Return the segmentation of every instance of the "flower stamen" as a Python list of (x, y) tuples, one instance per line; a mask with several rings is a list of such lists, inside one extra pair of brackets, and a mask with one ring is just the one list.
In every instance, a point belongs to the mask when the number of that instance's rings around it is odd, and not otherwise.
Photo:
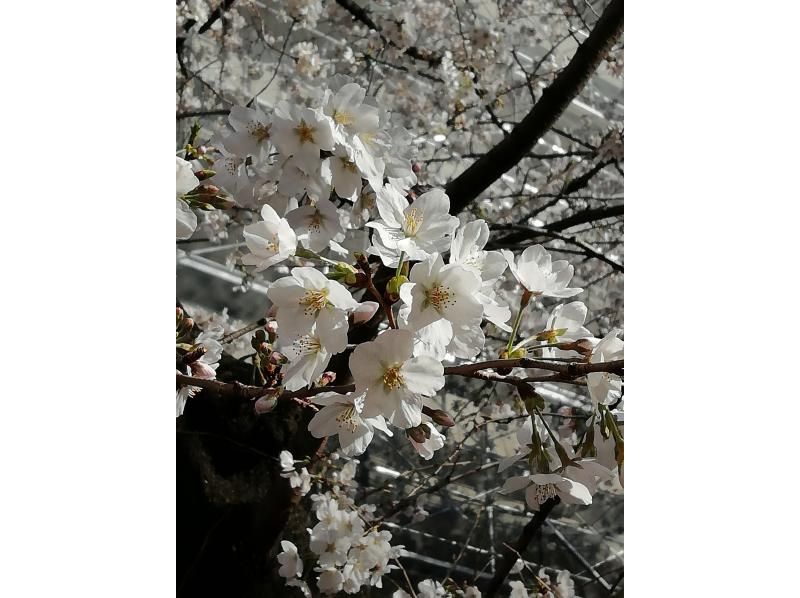
[(387, 390), (394, 390), (401, 387), (405, 384), (404, 378), (400, 372), (400, 365), (395, 365), (385, 370), (383, 377), (383, 382)]
[(328, 292), (326, 288), (322, 290), (308, 290), (299, 301), (299, 304), (306, 306), (304, 311), (306, 315), (315, 315), (325, 307), (326, 307), (328, 303), (327, 296)]
[(314, 135), (316, 128), (309, 126), (302, 118), (299, 125), (294, 129), (300, 139), (300, 143), (315, 143)]
[(415, 236), (423, 222), (423, 214), (415, 208), (411, 207), (405, 214), (405, 225), (404, 229), (406, 234), (409, 236)]

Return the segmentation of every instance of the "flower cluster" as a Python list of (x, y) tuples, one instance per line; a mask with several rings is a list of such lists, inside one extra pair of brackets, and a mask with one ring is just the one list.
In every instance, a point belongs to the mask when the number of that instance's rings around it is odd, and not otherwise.
[[(403, 546), (391, 546), (392, 533), (379, 529), (374, 517), (375, 505), (356, 505), (352, 497), (353, 478), (358, 462), (351, 459), (343, 466), (330, 490), (310, 496), (317, 522), (312, 529), (308, 529), (310, 550), (315, 556), (316, 585), (320, 592), (327, 595), (343, 591), (349, 594), (356, 594), (364, 586), (382, 587), (382, 576), (396, 568), (391, 562), (403, 555)], [(297, 586), (307, 595), (311, 595), (307, 583), (301, 579), (304, 568), (295, 544), (284, 540), (281, 544), (283, 550), (277, 557), (282, 566), (278, 573), (287, 579), (287, 584)]]
[[(542, 328), (523, 325), (527, 306), (573, 298), (583, 290), (573, 285), (574, 267), (564, 260), (555, 260), (544, 246), (534, 244), (515, 257), (512, 252), (486, 250), (491, 231), (484, 220), (461, 221), (450, 213), (450, 199), (442, 188), (420, 188), (407, 154), (407, 132), (391, 127), (390, 116), (359, 84), (338, 77), (307, 103), (280, 102), (269, 114), (257, 105), (233, 107), (228, 118), (230, 129), (212, 139), (212, 150), (188, 147), (187, 160), (176, 158), (176, 239), (189, 240), (198, 227), (197, 210), (209, 211), (235, 204), (247, 214), (241, 234), (246, 253), (237, 254), (237, 267), (265, 285), (271, 306), (268, 328), (253, 335), (253, 370), (273, 395), (256, 403), (257, 414), (271, 411), (281, 390), (318, 407), (307, 428), (316, 439), (337, 436), (341, 454), (351, 458), (365, 452), (378, 431), (389, 437), (399, 428), (422, 459), (431, 459), (447, 440), (436, 426), (453, 425), (434, 415), (434, 398), (445, 386), (445, 362), (474, 359), (486, 350), (487, 329), (508, 334), (508, 344), (498, 357), (567, 360), (598, 366), (585, 375), (591, 407), (581, 441), (574, 425), (561, 425), (554, 433), (544, 414), (544, 401), (517, 384), (529, 416), (517, 435), (519, 450), (500, 465), (500, 472), (525, 459), (526, 473), (506, 479), (502, 492), (525, 491), (526, 504), (535, 511), (557, 496), (563, 503), (588, 505), (602, 480), (623, 476), (622, 377), (604, 365), (624, 359), (619, 329), (598, 340), (586, 327), (587, 307), (580, 301), (556, 304)], [(390, 546), (391, 534), (374, 524), (373, 506), (356, 507), (348, 492), (334, 489), (310, 496), (318, 522), (309, 532), (317, 587), (322, 594), (355, 593), (365, 586), (379, 586), (402, 548)], [(178, 320), (179, 372), (212, 379), (222, 351), (221, 332), (211, 329), (192, 339), (187, 322)], [(311, 493), (313, 475), (285, 450), (280, 454), (281, 474), (300, 497)], [(287, 583), (309, 592), (297, 546), (284, 540), (278, 560)], [(399, 14), (403, 20), (384, 32), (398, 47), (404, 47), (416, 36), (412, 12), (384, 13), (388, 23)], [(352, 390), (319, 392), (335, 378), (330, 361), (339, 354), (352, 376)], [(476, 588), (447, 589), (432, 580), (420, 581), (418, 596), (480, 596)], [(294, 1), (288, 9), (294, 19), (311, 23), (317, 18), (319, 3)], [(356, 327), (375, 324), (367, 340), (352, 343)], [(507, 278), (522, 285), (520, 297), (501, 291)], [(178, 392), (178, 416), (194, 389), (186, 385)], [(351, 460), (339, 478), (345, 487), (355, 469)], [(497, 367), (496, 379), (516, 383), (520, 378), (504, 379), (504, 368)], [(522, 585), (512, 588), (512, 595), (529, 595)]]

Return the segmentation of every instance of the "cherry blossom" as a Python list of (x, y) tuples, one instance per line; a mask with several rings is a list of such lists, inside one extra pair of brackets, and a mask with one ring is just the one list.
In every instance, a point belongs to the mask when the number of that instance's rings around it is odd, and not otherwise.
[(302, 108), (293, 104), (283, 103), (276, 108), (273, 127), (273, 141), (283, 155), (296, 157), (299, 166), (307, 172), (315, 170), (320, 160), (319, 150), (333, 151), (334, 147), (332, 121), (318, 109)]
[[(587, 375), (587, 386), (593, 403), (607, 405), (615, 403), (622, 395), (622, 378), (616, 374), (605, 372), (593, 372)], [(618, 329), (613, 329), (594, 348), (590, 360), (591, 364), (619, 360), (624, 358), (624, 342), (617, 336), (622, 332)]]
[(435, 451), (442, 448), (445, 443), (445, 436), (438, 431), (432, 423), (428, 422), (424, 422), (420, 425), (427, 427), (428, 433), (424, 442), (420, 443), (409, 437), (411, 443), (419, 454), (424, 460), (430, 460), (434, 455)]
[(176, 239), (184, 240), (191, 237), (197, 227), (197, 217), (194, 212), (182, 198), (182, 196), (196, 188), (200, 182), (194, 174), (192, 164), (176, 156)]
[(500, 492), (507, 493), (526, 488), (525, 497), (528, 507), (533, 510), (539, 510), (542, 504), (551, 498), (558, 496), (564, 503), (588, 505), (592, 503), (592, 496), (587, 486), (555, 473), (535, 473), (530, 475), (509, 477)]
[(378, 234), (373, 237), (373, 245), (369, 253), (379, 256), (386, 266), (398, 266), (401, 253), (411, 260), (421, 260), (433, 255), (447, 250), (450, 245), (450, 236), (458, 226), (458, 218), (449, 215), (449, 199), (442, 189), (434, 189), (419, 196), (412, 204), (391, 185), (385, 185), (376, 191), (377, 205), (381, 218), (366, 225), (374, 228)]
[(259, 272), (284, 260), (295, 254), (297, 243), (296, 234), (286, 219), (280, 218), (272, 207), (265, 204), (261, 210), (261, 221), (245, 226), (243, 233), (246, 244), (251, 253), (242, 256), (242, 264), (256, 266), (254, 271)]
[(551, 255), (540, 245), (534, 245), (526, 249), (515, 262), (512, 252), (507, 250), (503, 251), (509, 266), (515, 277), (526, 290), (536, 296), (546, 296), (562, 298), (571, 297), (583, 291), (579, 288), (567, 288), (575, 269), (565, 260), (551, 261)]
[(365, 400), (365, 392), (344, 395), (328, 392), (314, 396), (313, 402), (324, 407), (312, 418), (308, 428), (310, 433), (317, 438), (338, 435), (342, 453), (347, 456), (353, 456), (362, 454), (372, 440), (375, 429), (379, 429), (388, 436), (392, 436), (392, 432), (388, 428), (382, 415), (366, 418), (362, 416)]
[(267, 296), (277, 308), (277, 317), (279, 335), (309, 334), (316, 322), (316, 333), (324, 345), (330, 341), (335, 344), (336, 329), (347, 325), (346, 311), (353, 310), (359, 306), (344, 286), (327, 278), (319, 271), (310, 267), (298, 267), (292, 269), (291, 276), (284, 277), (274, 282), (267, 292)]
[(282, 552), (278, 555), (277, 559), (281, 566), (278, 572), (282, 577), (287, 578), (301, 577), (303, 572), (303, 562), (300, 558), (296, 546), (290, 541), (281, 541)]
[(338, 237), (344, 238), (343, 230), (341, 225), (339, 213), (334, 204), (327, 199), (321, 199), (317, 201), (306, 205), (289, 212), (286, 217), (287, 222), (297, 231), (297, 238), (303, 244), (305, 248), (318, 253), (329, 246), (330, 241)]
[(457, 264), (444, 265), (441, 255), (436, 254), (412, 266), (408, 282), (399, 289), (401, 298), (410, 308), (406, 319), (410, 329), (417, 330), (443, 318), (456, 325), (479, 325), (484, 308), (476, 298), (476, 294), (480, 288), (482, 282), (474, 273)]
[(439, 361), (427, 356), (413, 357), (413, 340), (411, 332), (404, 330), (390, 330), (381, 334), (373, 341), (360, 344), (350, 357), (350, 367), (355, 383), (357, 392), (366, 390), (365, 404), (363, 413), (365, 417), (384, 416), (394, 425), (403, 428), (416, 426), (421, 423), (422, 397), (433, 395), (444, 386), (443, 366)]
[(227, 150), (241, 157), (251, 155), (258, 161), (269, 155), (272, 148), (271, 135), (271, 123), (265, 114), (258, 108), (251, 108), (240, 106), (233, 106), (228, 117), (229, 122), (235, 132), (223, 138), (222, 142)]
[(290, 391), (298, 390), (312, 384), (318, 380), (325, 370), (332, 355), (344, 351), (347, 344), (347, 331), (345, 326), (340, 325), (329, 330), (324, 344), (316, 329), (317, 323), (309, 334), (299, 334), (293, 337), (286, 335), (280, 337), (280, 342), (291, 341), (291, 344), (281, 345), (281, 352), (290, 360), (283, 369), (284, 377), (284, 387)]

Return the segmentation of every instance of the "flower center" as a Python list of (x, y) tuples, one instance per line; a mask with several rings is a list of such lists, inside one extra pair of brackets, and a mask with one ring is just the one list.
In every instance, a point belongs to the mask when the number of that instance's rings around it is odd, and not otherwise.
[(321, 349), (321, 345), (319, 339), (308, 335), (305, 335), (292, 342), (299, 355), (313, 355), (319, 353)]
[(384, 384), (387, 390), (394, 390), (404, 385), (404, 379), (400, 371), (400, 365), (395, 365), (385, 370), (383, 377)]
[(426, 297), (429, 303), (433, 305), (438, 310), (445, 308), (454, 306), (456, 302), (454, 294), (451, 292), (449, 287), (444, 287), (441, 285), (437, 284), (430, 289), (426, 291)]
[(556, 487), (551, 483), (541, 485), (537, 485), (535, 492), (535, 499), (539, 505), (556, 496)]
[(353, 173), (357, 173), (357, 168), (355, 163), (354, 162), (347, 159), (347, 158), (342, 157), (340, 158), (343, 168)]
[(248, 133), (255, 138), (257, 142), (261, 143), (270, 138), (270, 131), (271, 125), (266, 125), (256, 122), (252, 122), (248, 127)]
[(327, 296), (328, 292), (326, 288), (322, 290), (308, 290), (300, 300), (300, 305), (306, 306), (304, 313), (307, 315), (315, 315), (327, 305)]
[(405, 212), (405, 231), (408, 236), (412, 236), (416, 235), (423, 221), (423, 214), (416, 209), (412, 207)]
[(349, 428), (351, 432), (355, 432), (357, 425), (356, 420), (357, 416), (355, 407), (351, 405), (340, 412), (340, 413), (336, 418), (340, 428), (345, 427)]
[(352, 114), (343, 111), (341, 112), (335, 109), (332, 114), (332, 118), (334, 122), (341, 125), (346, 126), (352, 125), (354, 122), (354, 118)]
[(309, 227), (310, 232), (320, 233), (320, 231), (323, 218), (321, 212), (317, 209), (310, 218)]
[(315, 143), (314, 136), (316, 128), (309, 126), (302, 118), (299, 125), (294, 129), (300, 139), (300, 143)]
[(277, 254), (278, 250), (277, 235), (273, 235), (272, 240), (265, 240), (265, 246), (266, 250)]

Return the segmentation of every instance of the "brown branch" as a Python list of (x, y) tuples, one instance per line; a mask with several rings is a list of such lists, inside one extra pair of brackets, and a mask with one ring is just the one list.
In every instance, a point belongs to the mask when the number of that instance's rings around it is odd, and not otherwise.
[[(624, 360), (594, 363), (569, 362), (569, 363), (545, 361), (527, 358), (518, 359), (502, 359), (455, 366), (444, 367), (444, 375), (456, 375), (519, 385), (530, 382), (549, 381), (567, 381), (594, 372), (607, 372), (622, 375), (624, 370)], [(228, 383), (212, 379), (204, 379), (176, 373), (176, 380), (179, 385), (203, 388), (224, 396), (253, 399), (273, 393), (275, 389), (232, 382)], [(355, 384), (334, 386), (326, 386), (283, 392), (275, 398), (279, 400), (307, 398), (325, 392), (333, 392), (344, 394), (355, 390)], [(514, 367), (542, 369), (555, 372), (555, 375), (522, 378), (482, 372), (481, 370)]]
[(446, 191), (451, 201), (450, 214), (457, 214), (465, 208), (486, 189), (520, 161), (534, 146), (542, 135), (553, 126), (570, 103), (578, 94), (623, 32), (623, 0), (612, 0), (603, 13), (590, 35), (578, 49), (570, 62), (544, 92), (533, 108), (512, 132), (485, 155), (447, 185)]
[(614, 206), (585, 210), (551, 224), (547, 224), (545, 228), (551, 231), (559, 232), (578, 225), (594, 222), (608, 218), (624, 215), (624, 205), (616, 205)]
[(445, 367), (444, 371), (446, 375), (456, 375), (469, 376), (479, 370), (517, 367), (542, 369), (557, 372), (565, 376), (576, 377), (594, 372), (608, 372), (622, 375), (624, 368), (624, 360), (619, 360), (607, 362), (593, 363), (571, 362), (567, 363), (546, 361), (528, 358), (520, 358), (518, 359), (501, 359), (462, 365)]
[(493, 578), (488, 582), (482, 595), (486, 598), (491, 598), (495, 596), (502, 586), (505, 579), (518, 558), (522, 555), (555, 506), (560, 502), (560, 498), (556, 497), (545, 502), (536, 513), (524, 528), (520, 536), (515, 543), (513, 547), (505, 546), (504, 556)]

